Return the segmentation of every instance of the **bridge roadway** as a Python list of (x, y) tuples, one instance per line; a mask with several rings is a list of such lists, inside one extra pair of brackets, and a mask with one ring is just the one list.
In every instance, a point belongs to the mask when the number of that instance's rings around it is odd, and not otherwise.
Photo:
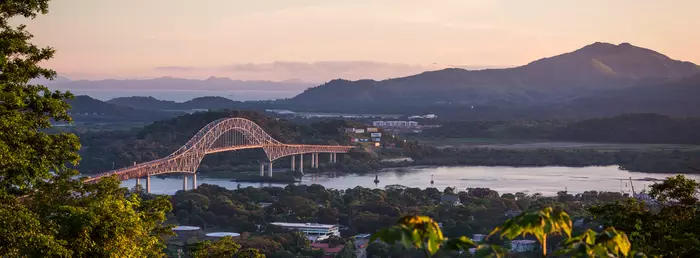
[[(267, 176), (271, 177), (273, 161), (285, 157), (291, 157), (291, 170), (296, 171), (296, 155), (299, 155), (299, 171), (303, 174), (304, 154), (310, 154), (312, 168), (318, 168), (320, 153), (329, 153), (329, 162), (333, 163), (337, 162), (337, 154), (349, 152), (354, 146), (309, 145), (297, 144), (285, 144), (278, 141), (265, 132), (260, 126), (245, 118), (223, 118), (209, 123), (193, 136), (187, 143), (171, 154), (163, 158), (107, 172), (87, 178), (83, 181), (88, 183), (99, 181), (102, 177), (115, 176), (120, 180), (136, 179), (136, 184), (139, 185), (141, 177), (146, 179), (146, 191), (150, 193), (150, 176), (172, 173), (185, 173), (183, 180), (183, 189), (188, 190), (188, 174), (192, 174), (192, 189), (196, 188), (196, 171), (205, 155), (214, 153), (247, 149), (262, 148), (268, 159)], [(266, 176), (265, 163), (260, 163), (260, 176)]]

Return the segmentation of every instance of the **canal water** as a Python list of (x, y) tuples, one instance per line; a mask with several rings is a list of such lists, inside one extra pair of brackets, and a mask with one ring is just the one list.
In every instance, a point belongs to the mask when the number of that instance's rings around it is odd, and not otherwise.
[[(433, 187), (442, 190), (447, 187), (451, 187), (461, 190), (472, 187), (490, 188), (501, 193), (509, 193), (522, 192), (530, 194), (539, 193), (546, 195), (554, 195), (559, 191), (567, 190), (571, 193), (579, 193), (590, 190), (623, 192), (631, 192), (629, 177), (637, 191), (647, 188), (655, 180), (660, 181), (673, 174), (631, 172), (620, 170), (617, 166), (583, 167), (576, 168), (568, 167), (497, 167), (460, 166), (456, 167), (415, 167), (395, 169), (389, 169), (375, 173), (361, 175), (355, 174), (337, 174), (330, 173), (319, 175), (305, 175), (300, 184), (320, 184), (327, 188), (344, 189), (352, 188), (359, 186), (370, 188), (383, 188), (388, 185), (399, 185), (422, 188)], [(285, 186), (285, 184), (265, 183), (235, 182), (230, 179), (216, 178), (208, 178), (198, 175), (197, 184), (214, 184), (230, 189), (235, 189), (239, 187), (248, 187)], [(151, 192), (159, 194), (173, 194), (177, 191), (182, 189), (182, 178), (163, 178), (151, 177)], [(122, 182), (123, 187), (134, 187), (136, 181), (132, 179)], [(685, 175), (696, 180), (700, 180), (700, 175)], [(374, 183), (375, 175), (379, 178), (379, 183)], [(192, 183), (189, 177), (188, 182), (190, 189)], [(435, 183), (431, 184), (431, 175)], [(141, 180), (141, 184), (145, 184), (145, 180)]]

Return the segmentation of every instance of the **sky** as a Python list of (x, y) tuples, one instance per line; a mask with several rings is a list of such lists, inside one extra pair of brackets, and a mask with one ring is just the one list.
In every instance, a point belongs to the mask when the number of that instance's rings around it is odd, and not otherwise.
[(34, 43), (55, 48), (57, 52), (54, 59), (46, 62), (46, 66), (71, 79), (148, 78), (167, 76), (190, 78), (224, 77), (247, 80), (274, 80), (299, 79), (312, 82), (321, 82), (336, 78), (355, 79), (386, 79), (449, 67), (477, 68), (504, 67), (523, 65), (540, 58), (573, 51), (594, 42), (628, 43), (658, 51), (673, 58), (700, 64), (700, 41), (698, 12), (700, 0), (675, 0), (671, 1), (643, 0), (616, 1), (604, 0), (527, 0), (295, 0), (53, 0), (48, 14), (29, 21), (21, 20), (35, 36)]

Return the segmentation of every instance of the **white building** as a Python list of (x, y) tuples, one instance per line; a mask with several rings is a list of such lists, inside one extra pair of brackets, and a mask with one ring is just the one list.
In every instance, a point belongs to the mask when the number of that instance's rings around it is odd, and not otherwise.
[(382, 127), (416, 127), (418, 126), (418, 122), (414, 121), (373, 121), (373, 126)]
[(277, 226), (285, 228), (290, 230), (294, 230), (302, 232), (306, 234), (308, 239), (312, 241), (318, 241), (326, 239), (332, 236), (336, 236), (340, 237), (339, 227), (335, 225), (312, 223), (294, 223), (278, 222), (274, 222), (270, 224)]
[(511, 251), (514, 252), (526, 252), (533, 251), (537, 245), (537, 242), (534, 240), (512, 240), (511, 243)]

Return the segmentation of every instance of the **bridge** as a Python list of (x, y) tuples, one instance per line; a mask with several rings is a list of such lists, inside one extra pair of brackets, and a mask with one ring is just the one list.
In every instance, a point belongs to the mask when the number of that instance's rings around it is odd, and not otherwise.
[[(141, 177), (146, 179), (146, 191), (150, 193), (150, 176), (172, 173), (185, 173), (183, 180), (183, 189), (187, 190), (188, 186), (187, 179), (187, 174), (192, 174), (192, 188), (196, 189), (196, 171), (205, 155), (222, 152), (258, 148), (262, 148), (267, 156), (268, 162), (267, 176), (271, 177), (273, 161), (290, 156), (292, 172), (296, 170), (296, 155), (300, 155), (298, 169), (303, 175), (304, 161), (303, 163), (304, 154), (311, 154), (311, 168), (318, 168), (319, 158), (319, 153), (329, 153), (329, 162), (333, 163), (337, 162), (337, 153), (348, 153), (354, 146), (309, 145), (297, 144), (283, 144), (272, 137), (259, 126), (252, 121), (244, 118), (223, 118), (211, 122), (198, 131), (187, 143), (171, 154), (163, 158), (103, 173), (84, 179), (86, 183), (95, 182), (105, 177), (115, 176), (120, 180), (136, 179), (136, 184), (139, 185)], [(266, 176), (265, 163), (260, 163), (260, 176)]]

